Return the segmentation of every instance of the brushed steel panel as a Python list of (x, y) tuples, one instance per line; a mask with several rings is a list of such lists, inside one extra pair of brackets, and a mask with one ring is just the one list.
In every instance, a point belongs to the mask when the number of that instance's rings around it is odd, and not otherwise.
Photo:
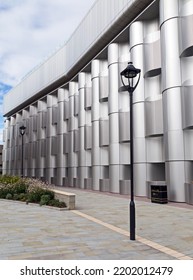
[(169, 20), (168, 20), (162, 25), (161, 30), (161, 56), (165, 59), (162, 59), (162, 89), (163, 91), (169, 88), (181, 86), (181, 79), (180, 60), (179, 39), (179, 30), (178, 26), (179, 26), (178, 18), (173, 18)]
[(108, 166), (109, 164), (109, 147), (101, 147), (100, 150), (100, 159), (101, 161), (100, 163), (103, 167), (103, 165)]
[(84, 107), (86, 110), (91, 109), (92, 103), (92, 88), (90, 87), (85, 87), (85, 103)]
[(100, 191), (103, 192), (109, 192), (110, 190), (110, 180), (108, 179), (101, 179), (99, 180), (100, 186)]
[(133, 22), (130, 26), (130, 49), (136, 46), (137, 45), (143, 44), (144, 34), (143, 22), (141, 21), (137, 21)]
[(186, 183), (185, 186), (185, 199), (186, 203), (193, 205), (193, 184), (191, 183)]
[(69, 153), (69, 137), (68, 133), (64, 133), (63, 136), (63, 149), (64, 153)]
[(173, 161), (169, 162), (166, 162), (166, 180), (168, 188), (168, 197), (170, 201), (183, 202), (185, 202), (185, 185), (184, 187), (185, 178), (184, 161)]
[(91, 191), (92, 187), (92, 178), (84, 178), (84, 183), (85, 189), (90, 189)]
[(193, 105), (193, 86), (186, 86), (182, 87), (182, 109), (183, 115), (182, 113), (183, 119), (183, 128), (188, 128), (192, 129), (193, 127), (193, 109), (192, 111)]
[(166, 161), (171, 160), (184, 160), (184, 144), (183, 131), (175, 130), (177, 131), (168, 131), (168, 132), (164, 134), (165, 155), (165, 157)]
[(69, 101), (65, 101), (64, 104), (64, 120), (68, 120), (69, 118)]
[(117, 43), (111, 43), (108, 47), (108, 65), (115, 64), (113, 63), (118, 63), (119, 49), (119, 47)]
[(114, 63), (109, 66), (109, 87), (108, 85), (109, 91), (108, 102), (109, 110), (109, 114), (113, 113), (118, 112), (119, 108), (119, 96), (118, 87), (119, 89), (118, 80), (119, 76), (118, 69), (118, 63)]
[(184, 146), (185, 160), (193, 160), (193, 130), (184, 130)]
[(146, 150), (147, 156), (146, 154), (147, 162), (151, 163), (155, 162), (154, 163), (164, 162), (165, 161), (164, 152), (164, 145), (163, 138), (162, 136), (160, 137), (156, 137), (146, 138)]
[(99, 99), (102, 103), (102, 101), (107, 101), (108, 99), (109, 90), (108, 81), (108, 77), (102, 76), (100, 76), (99, 81)]
[(89, 167), (89, 171), (92, 166), (92, 160), (91, 155), (92, 157), (92, 151), (90, 150), (86, 150), (85, 152), (86, 166)]
[(42, 111), (42, 128), (46, 128), (47, 124), (47, 111)]
[(160, 0), (160, 25), (161, 25), (166, 21), (172, 18), (178, 17), (179, 13), (179, 6), (178, 1), (174, 0)]
[(51, 138), (51, 155), (57, 155), (58, 151), (57, 138), (58, 137), (54, 136), (52, 137)]
[(130, 180), (130, 174), (131, 176), (130, 171), (130, 166), (129, 164), (125, 165), (127, 164), (122, 165), (124, 164), (120, 164), (119, 167), (119, 174), (120, 180)]
[(188, 182), (193, 182), (193, 171), (192, 173), (193, 167), (193, 161), (186, 161), (188, 160), (184, 161), (185, 171), (185, 182), (190, 183)]
[[(134, 66), (137, 68), (141, 69), (141, 77), (138, 85), (134, 92), (133, 97), (133, 103), (143, 102), (145, 98), (144, 85), (144, 79), (142, 78), (144, 75), (144, 45), (140, 44), (141, 45), (137, 45), (131, 49), (131, 61), (132, 61)], [(136, 83), (138, 77), (136, 77), (134, 81), (134, 83)]]
[(52, 124), (54, 125), (58, 123), (58, 106), (53, 106), (52, 109)]
[(120, 151), (120, 164), (126, 164), (126, 165), (130, 164), (130, 144), (128, 143), (121, 143), (119, 147)]
[(181, 96), (181, 92), (180, 88), (171, 88), (163, 93), (163, 124), (164, 132), (166, 132), (170, 130), (181, 130), (182, 128), (182, 111)]
[[(92, 117), (92, 121), (100, 120), (99, 119), (99, 109), (100, 105), (99, 100), (99, 91), (100, 93), (99, 84), (99, 61), (95, 61), (95, 60), (91, 62), (92, 72), (92, 77), (93, 75), (92, 84)], [(94, 76), (97, 75), (97, 77)], [(96, 68), (95, 66), (96, 64)]]
[(77, 94), (75, 94), (74, 99), (74, 116), (78, 116), (79, 110), (79, 95)]
[(74, 147), (73, 151), (76, 152), (78, 152), (80, 149), (79, 132), (79, 130), (74, 130)]
[(92, 166), (95, 166), (100, 165), (101, 161), (101, 155), (100, 148), (98, 147), (92, 147)]
[(110, 145), (109, 144), (109, 120), (101, 119), (100, 118), (99, 125), (99, 144), (101, 147), (106, 146)]
[(152, 136), (159, 135), (163, 134), (163, 112), (162, 99), (158, 99), (160, 100), (150, 101), (146, 101), (145, 104), (145, 120), (146, 136)]
[(111, 143), (109, 146), (109, 164), (119, 164), (119, 143)]
[(91, 149), (92, 147), (92, 127), (87, 125), (85, 127), (85, 142), (84, 144), (85, 150)]
[(139, 163), (146, 162), (146, 147), (145, 138), (134, 138), (133, 144), (134, 146), (134, 161), (135, 163)]
[(92, 166), (92, 189), (95, 190), (99, 190), (100, 188), (99, 182), (100, 176), (100, 166)]
[[(180, 17), (181, 30), (180, 51), (181, 56), (186, 56), (184, 57), (192, 56), (193, 54), (193, 43), (192, 32), (193, 18), (193, 14), (192, 15), (186, 16), (184, 16)], [(193, 11), (191, 12), (193, 13)]]
[(114, 113), (109, 115), (109, 142), (110, 144), (114, 143), (118, 143), (119, 141), (119, 115), (118, 113)]
[[(156, 76), (161, 74), (161, 52), (160, 43), (159, 32), (155, 32), (156, 36), (154, 37), (158, 37), (155, 41), (151, 42), (147, 42), (148, 40), (146, 39), (144, 46), (144, 76), (147, 77), (151, 77)], [(152, 33), (151, 36), (153, 36)]]
[(139, 102), (141, 103), (137, 103), (133, 104), (133, 136), (134, 138), (138, 138), (145, 137), (145, 106), (144, 102)]
[(119, 141), (120, 143), (127, 142), (130, 140), (130, 112), (121, 112), (120, 110), (119, 115)]
[(146, 164), (142, 163), (136, 163), (138, 164), (134, 164), (134, 192), (136, 196), (146, 196)]
[(119, 190), (120, 194), (125, 195), (129, 195), (130, 193), (130, 180), (120, 180), (120, 192)]
[(120, 189), (119, 191), (119, 165), (113, 164), (111, 165), (110, 163), (109, 170), (109, 175), (110, 181), (109, 179), (110, 187), (110, 192), (115, 193), (119, 193)]
[(96, 122), (92, 122), (92, 145), (93, 149), (95, 147), (99, 147), (99, 121), (94, 121)]

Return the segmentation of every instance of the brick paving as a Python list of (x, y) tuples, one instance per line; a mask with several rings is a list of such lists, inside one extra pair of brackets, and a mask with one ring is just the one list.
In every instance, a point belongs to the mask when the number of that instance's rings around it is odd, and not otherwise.
[(61, 259), (91, 260), (95, 259), (99, 260), (104, 259), (113, 260), (117, 259), (122, 260), (126, 259), (131, 260), (142, 259), (140, 260), (156, 259), (160, 260), (175, 259), (193, 259), (193, 207), (185, 204), (175, 204), (171, 203), (162, 205), (151, 203), (149, 200), (136, 198), (136, 241), (130, 241), (129, 237), (128, 210), (129, 198), (124, 196), (101, 193), (69, 188), (65, 188), (65, 191), (76, 193), (76, 211), (61, 211), (45, 207), (41, 207), (36, 205), (10, 201), (0, 200), (0, 259), (40, 259), (49, 260)]

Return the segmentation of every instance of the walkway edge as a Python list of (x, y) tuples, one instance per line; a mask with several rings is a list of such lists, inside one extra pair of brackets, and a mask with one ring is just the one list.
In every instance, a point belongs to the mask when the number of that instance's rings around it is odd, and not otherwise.
[[(161, 252), (171, 256), (179, 260), (193, 260), (193, 258), (189, 257), (184, 254), (177, 251), (161, 245), (155, 242), (149, 240), (145, 238), (138, 236), (137, 236), (136, 240), (141, 243), (150, 247)], [(115, 226), (102, 221), (98, 219), (84, 213), (77, 210), (72, 210), (71, 212), (86, 219), (101, 225), (109, 229), (125, 236), (130, 237), (130, 233), (129, 232), (125, 230)]]

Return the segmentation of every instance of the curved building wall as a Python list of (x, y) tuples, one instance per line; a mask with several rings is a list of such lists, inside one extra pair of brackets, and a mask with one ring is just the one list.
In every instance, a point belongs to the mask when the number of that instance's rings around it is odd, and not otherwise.
[[(192, 113), (193, 95), (193, 54), (192, 49), (193, 43), (191, 34), (192, 30), (193, 0), (127, 1), (97, 1), (86, 17), (67, 43), (59, 52), (25, 79), (21, 84), (8, 94), (5, 100), (5, 105), (7, 118), (4, 132), (3, 173), (21, 174), (21, 137), (19, 133), (19, 125), (24, 124), (27, 128), (25, 136), (24, 155), (24, 170), (25, 176), (36, 177), (61, 186), (66, 186), (125, 194), (130, 194), (130, 141), (129, 96), (127, 91), (120, 92), (121, 82), (120, 73), (127, 65), (128, 61), (132, 61), (136, 67), (141, 69), (141, 78), (139, 84), (134, 93), (133, 101), (134, 151), (134, 175), (135, 195), (150, 197), (150, 188), (152, 184), (167, 185), (169, 200), (193, 204), (193, 171), (193, 117)], [(22, 96), (14, 103), (8, 103), (13, 93), (17, 96), (17, 90), (25, 89), (26, 97)], [(38, 80), (47, 71), (46, 79), (35, 88), (30, 88), (33, 78)], [(84, 43), (80, 38), (83, 31), (89, 29), (88, 24), (92, 27), (96, 25), (92, 34), (88, 33)], [(63, 76), (63, 84), (59, 88), (55, 82), (59, 76)], [(131, 21), (131, 10), (139, 12), (135, 20)], [(127, 19), (128, 26), (120, 29), (121, 22)], [(97, 24), (97, 16), (100, 11), (101, 22)], [(48, 88), (46, 83), (51, 83), (54, 89)], [(84, 66), (81, 61), (82, 57), (86, 57)], [(153, 2), (145, 11), (143, 8)], [(72, 71), (76, 65), (77, 73)], [(19, 104), (26, 107), (18, 109)], [(40, 94), (40, 88), (46, 90)], [(78, 45), (80, 41), (80, 48), (73, 47)], [(92, 45), (96, 47), (93, 53)], [(56, 68), (52, 68), (52, 63)]]

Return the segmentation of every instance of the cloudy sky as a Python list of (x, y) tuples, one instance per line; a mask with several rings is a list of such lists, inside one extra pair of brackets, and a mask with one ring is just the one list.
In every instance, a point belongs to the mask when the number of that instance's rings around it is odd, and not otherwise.
[(34, 67), (54, 52), (57, 48), (65, 43), (76, 28), (84, 16), (96, 0), (0, 0), (0, 144), (2, 141), (3, 119), (2, 115), (3, 113), (3, 95), (9, 90), (21, 81), (22, 78)]

